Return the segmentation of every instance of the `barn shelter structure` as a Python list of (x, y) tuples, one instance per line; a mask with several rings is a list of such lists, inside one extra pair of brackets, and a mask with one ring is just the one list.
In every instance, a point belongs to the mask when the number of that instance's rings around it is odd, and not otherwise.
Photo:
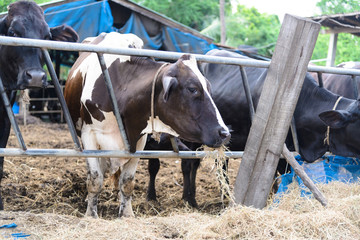
[(326, 27), (325, 34), (330, 34), (328, 53), (326, 62), (326, 66), (334, 66), (336, 54), (338, 34), (341, 33), (349, 33), (354, 35), (358, 37), (360, 36), (360, 12), (355, 12), (353, 13), (326, 15), (310, 17), (310, 19), (321, 24), (321, 26)]

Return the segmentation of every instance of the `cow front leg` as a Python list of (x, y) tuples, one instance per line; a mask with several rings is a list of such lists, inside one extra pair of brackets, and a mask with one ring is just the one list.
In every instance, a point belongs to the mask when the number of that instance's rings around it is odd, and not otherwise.
[[(0, 144), (0, 148), (4, 148), (6, 147), (10, 132), (10, 130), (11, 126), (10, 121), (7, 115), (6, 110), (2, 102), (2, 100), (0, 100)], [(2, 192), (1, 182), (3, 177), (3, 172), (4, 172), (3, 168), (4, 162), (4, 157), (0, 157), (0, 210), (3, 210), (4, 208), (1, 192)]]
[(149, 183), (147, 193), (147, 200), (150, 201), (155, 201), (157, 200), (155, 184), (156, 178), (156, 176), (159, 170), (160, 166), (160, 160), (158, 159), (149, 159), (148, 162), (149, 181)]
[(120, 185), (119, 197), (120, 204), (119, 211), (119, 217), (132, 217), (136, 216), (134, 215), (131, 203), (133, 190), (134, 190), (134, 179), (137, 166), (139, 160), (138, 158), (135, 158), (131, 159), (123, 166), (119, 180), (119, 187)]
[(104, 172), (102, 168), (101, 169), (100, 159), (96, 158), (88, 158), (87, 161), (88, 172), (87, 175), (87, 189), (88, 193), (87, 198), (87, 209), (85, 215), (86, 216), (90, 216), (96, 218), (98, 218), (97, 208), (98, 198), (102, 188), (104, 179)]
[(196, 176), (197, 170), (200, 164), (200, 160), (198, 159), (182, 159), (181, 164), (183, 176), (184, 185), (183, 188), (183, 200), (189, 204), (191, 206), (196, 208), (199, 206), (198, 205), (195, 198), (196, 192)]

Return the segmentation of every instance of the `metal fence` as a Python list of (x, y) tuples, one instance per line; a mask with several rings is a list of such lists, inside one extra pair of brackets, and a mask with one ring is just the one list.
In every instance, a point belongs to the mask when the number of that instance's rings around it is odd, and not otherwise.
[[(63, 110), (65, 119), (68, 125), (74, 144), (74, 149), (28, 149), (23, 139), (6, 94), (0, 78), (0, 88), (1, 96), (5, 105), (14, 131), (21, 148), (0, 148), (0, 156), (25, 156), (72, 157), (118, 157), (123, 158), (128, 157), (151, 158), (201, 158), (205, 156), (204, 151), (182, 151), (178, 152), (168, 151), (138, 151), (134, 153), (130, 153), (126, 135), (117, 105), (109, 74), (104, 61), (103, 54), (114, 54), (153, 57), (161, 59), (176, 60), (185, 53), (159, 51), (142, 49), (125, 48), (107, 47), (87, 44), (60, 42), (0, 36), (0, 45), (24, 46), (41, 48), (47, 66), (56, 92)], [(126, 150), (84, 150), (82, 149), (65, 102), (58, 79), (56, 75), (47, 49), (61, 50), (66, 51), (93, 52), (97, 54), (104, 75), (107, 88), (112, 101), (115, 116), (117, 120), (119, 129), (126, 144)], [(249, 85), (244, 67), (253, 67), (268, 68), (271, 62), (257, 60), (209, 56), (197, 54), (192, 54), (196, 57), (197, 61), (220, 64), (239, 65), (247, 98), (250, 106), (251, 118), (254, 113), (254, 108), (251, 99)], [(309, 66), (308, 71), (319, 73), (320, 86), (322, 83), (321, 73), (330, 73), (337, 74), (352, 75), (355, 83), (355, 76), (360, 76), (360, 70), (350, 69), (334, 68), (315, 66)], [(234, 158), (242, 157), (243, 152), (238, 151), (234, 152), (226, 152), (227, 156)]]

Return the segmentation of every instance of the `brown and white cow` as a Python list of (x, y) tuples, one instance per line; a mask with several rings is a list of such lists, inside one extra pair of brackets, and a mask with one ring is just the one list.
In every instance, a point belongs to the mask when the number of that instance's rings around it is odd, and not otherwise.
[[(130, 146), (130, 151), (143, 150), (146, 142), (147, 134), (153, 131), (167, 133), (179, 137), (188, 141), (202, 143), (212, 147), (218, 147), (230, 139), (230, 134), (221, 117), (209, 93), (209, 83), (198, 70), (195, 58), (190, 55), (184, 55), (174, 64), (156, 62), (149, 58), (112, 55), (104, 55), (115, 92), (118, 105)], [(70, 112), (85, 149), (124, 150), (124, 143), (119, 131), (101, 70), (95, 54), (84, 53), (80, 55), (69, 74), (64, 93)], [(109, 171), (111, 175), (120, 172), (118, 181), (120, 205), (119, 216), (134, 216), (131, 201), (134, 184), (134, 176), (139, 159), (125, 159), (113, 158), (109, 159), (87, 158), (88, 173), (87, 184), (88, 192), (86, 216), (97, 217), (97, 199), (102, 187), (105, 172)], [(100, 35), (89, 43), (106, 46), (131, 47), (142, 48), (142, 40), (131, 34), (108, 33)], [(154, 124), (151, 123), (151, 100), (153, 83), (155, 83), (154, 98)]]
[[(28, 47), (0, 45), (0, 76), (8, 96), (12, 104), (14, 103), (16, 94), (15, 90), (28, 88), (41, 87), (45, 87), (47, 83), (46, 73), (43, 68), (44, 63), (42, 54), (40, 49)], [(4, 17), (0, 19), (0, 35), (5, 36), (27, 38), (47, 40), (54, 40), (74, 42), (78, 41), (78, 35), (71, 27), (63, 25), (51, 28), (50, 29), (44, 18), (43, 10), (35, 2), (27, 1), (18, 1), (8, 6), (8, 12)], [(7, 115), (5, 105), (0, 97), (0, 148), (4, 148), (7, 143), (10, 131), (10, 121)], [(3, 175), (3, 167), (4, 157), (0, 157), (0, 183)], [(0, 192), (0, 210), (4, 209), (1, 197), (1, 190)]]

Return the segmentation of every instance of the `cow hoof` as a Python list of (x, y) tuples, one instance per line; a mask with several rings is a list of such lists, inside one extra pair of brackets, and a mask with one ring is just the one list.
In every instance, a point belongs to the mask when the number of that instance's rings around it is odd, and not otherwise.
[(125, 213), (120, 213), (119, 216), (119, 218), (134, 218), (135, 216), (133, 212), (129, 213), (131, 212), (126, 213), (124, 212)]
[(183, 199), (185, 203), (186, 204), (193, 208), (197, 209), (198, 207), (198, 205), (195, 199)]
[(85, 217), (91, 217), (97, 219), (98, 217), (98, 215), (96, 211), (94, 210), (87, 210), (85, 214)]

